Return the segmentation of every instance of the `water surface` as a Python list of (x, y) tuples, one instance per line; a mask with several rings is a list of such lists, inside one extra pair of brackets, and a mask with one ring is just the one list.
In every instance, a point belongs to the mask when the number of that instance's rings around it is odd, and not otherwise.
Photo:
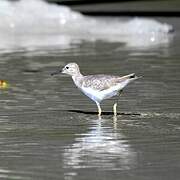
[[(47, 180), (51, 179), (80, 180), (89, 179), (102, 180), (106, 179), (147, 180), (160, 180), (179, 179), (180, 157), (180, 114), (179, 110), (180, 104), (179, 98), (180, 56), (179, 48), (180, 34), (179, 19), (157, 19), (173, 25), (176, 31), (172, 40), (164, 43), (142, 46), (129, 46), (123, 42), (104, 39), (85, 40), (76, 38), (76, 41), (70, 41), (69, 46), (53, 44), (33, 47), (31, 43), (26, 46), (18, 46), (0, 48), (0, 77), (9, 82), (9, 88), (0, 90), (0, 179)], [(144, 77), (127, 86), (119, 100), (117, 118), (113, 117), (112, 112), (113, 99), (104, 101), (102, 108), (104, 113), (100, 120), (96, 114), (96, 105), (75, 88), (70, 77), (63, 75), (51, 77), (50, 73), (70, 62), (75, 62), (79, 64), (83, 74), (94, 74), (101, 73), (119, 75), (123, 75), (134, 72)]]

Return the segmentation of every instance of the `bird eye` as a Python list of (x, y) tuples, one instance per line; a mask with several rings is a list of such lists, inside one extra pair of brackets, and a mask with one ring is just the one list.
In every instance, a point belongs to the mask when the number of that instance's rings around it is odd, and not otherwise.
[(69, 67), (66, 67), (66, 69), (69, 69)]

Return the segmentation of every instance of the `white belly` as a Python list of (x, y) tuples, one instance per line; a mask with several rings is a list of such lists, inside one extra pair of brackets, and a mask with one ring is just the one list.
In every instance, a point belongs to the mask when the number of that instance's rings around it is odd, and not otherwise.
[(100, 102), (104, 99), (107, 99), (117, 95), (118, 91), (116, 90), (111, 90), (97, 91), (90, 88), (83, 88), (81, 89), (84, 94), (94, 101)]
[(117, 95), (120, 90), (121, 90), (130, 82), (129, 79), (125, 81), (120, 83), (117, 85), (102, 91), (95, 90), (91, 88), (83, 87), (81, 88), (82, 92), (86, 95), (91, 99), (94, 101), (101, 102), (102, 100), (110, 98)]

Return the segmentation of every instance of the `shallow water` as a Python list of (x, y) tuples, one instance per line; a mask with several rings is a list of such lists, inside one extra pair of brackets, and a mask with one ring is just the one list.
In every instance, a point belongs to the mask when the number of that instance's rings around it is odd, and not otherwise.
[[(0, 56), (0, 77), (9, 82), (9, 88), (0, 90), (0, 179), (18, 179), (29, 180), (40, 179), (44, 180), (54, 179), (77, 180), (91, 179), (100, 180), (108, 179), (145, 180), (160, 180), (179, 179), (180, 157), (180, 114), (179, 110), (180, 104), (179, 98), (180, 56), (179, 47), (180, 43), (180, 28), (178, 24), (179, 19), (165, 19), (168, 23), (173, 25), (176, 31), (171, 42), (145, 47), (128, 46), (123, 43), (104, 40), (80, 40), (74, 41), (65, 46), (54, 45), (36, 48), (29, 45), (24, 48), (18, 46), (12, 49), (1, 49)], [(123, 75), (134, 72), (143, 77), (128, 86), (119, 99), (117, 119), (112, 116), (112, 108), (113, 100), (104, 101), (102, 108), (104, 112), (100, 120), (95, 113), (97, 109), (95, 104), (77, 90), (68, 76), (60, 75), (52, 78), (49, 74), (69, 62), (76, 62), (80, 65), (82, 73), (87, 74), (103, 73), (108, 74)]]

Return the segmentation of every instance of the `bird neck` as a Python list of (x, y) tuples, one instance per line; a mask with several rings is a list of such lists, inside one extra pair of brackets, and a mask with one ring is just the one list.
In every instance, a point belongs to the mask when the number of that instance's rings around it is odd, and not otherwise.
[(72, 75), (72, 77), (82, 77), (83, 76), (79, 70), (77, 72)]
[(84, 76), (79, 72), (78, 74), (72, 76), (72, 78), (74, 82), (77, 87), (80, 87), (82, 83), (82, 80)]

